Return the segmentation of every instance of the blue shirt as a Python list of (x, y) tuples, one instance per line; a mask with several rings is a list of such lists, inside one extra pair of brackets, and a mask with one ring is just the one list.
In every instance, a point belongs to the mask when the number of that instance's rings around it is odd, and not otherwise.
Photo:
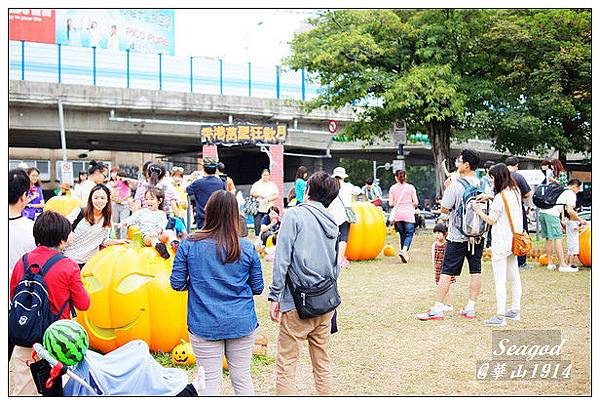
[(297, 203), (298, 204), (302, 203), (307, 184), (305, 180), (300, 178), (296, 180), (295, 185), (295, 191)]
[(184, 240), (179, 247), (175, 256), (170, 281), (173, 289), (179, 291), (188, 289), (188, 304), (187, 321), (190, 332), (207, 340), (218, 340), (239, 338), (250, 335), (258, 326), (253, 297), (262, 293), (264, 284), (260, 259), (253, 245), (248, 240), (240, 239), (241, 251), (239, 262), (223, 264), (217, 256), (216, 240), (206, 239), (199, 241)]
[(212, 193), (219, 190), (225, 190), (225, 183), (217, 176), (210, 175), (200, 179), (196, 180), (186, 188), (187, 195), (194, 195), (196, 203), (197, 223), (197, 229), (201, 229), (204, 225), (205, 215), (204, 208)]
[[(271, 219), (269, 215), (268, 214), (264, 216), (261, 221), (261, 225), (265, 225), (267, 226), (271, 224)], [(269, 230), (269, 232), (274, 233), (278, 232), (280, 227), (281, 222), (279, 221), (277, 221), (275, 225)]]

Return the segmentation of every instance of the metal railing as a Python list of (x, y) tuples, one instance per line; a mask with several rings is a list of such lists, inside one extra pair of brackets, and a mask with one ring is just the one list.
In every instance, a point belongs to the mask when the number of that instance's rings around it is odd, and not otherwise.
[(307, 100), (315, 98), (319, 92), (319, 87), (315, 85), (316, 81), (302, 69), (298, 71), (288, 70), (278, 66), (261, 66), (250, 63), (245, 64), (227, 63), (222, 59), (203, 57), (182, 57), (160, 54), (145, 54), (127, 51), (113, 51), (104, 49), (67, 46), (59, 44), (46, 44), (22, 41), (9, 41), (9, 78), (15, 80), (26, 80), (59, 83), (185, 92), (224, 95), (233, 95), (265, 98)]

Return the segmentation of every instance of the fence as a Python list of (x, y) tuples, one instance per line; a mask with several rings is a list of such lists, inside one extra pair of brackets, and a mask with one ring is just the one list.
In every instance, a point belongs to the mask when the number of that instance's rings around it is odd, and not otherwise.
[(266, 98), (308, 100), (315, 98), (319, 91), (313, 78), (309, 77), (305, 70), (295, 71), (285, 69), (280, 66), (260, 66), (249, 63), (245, 64), (226, 63), (220, 59), (201, 57), (181, 57), (159, 54), (145, 54), (127, 51), (114, 51), (103, 49), (66, 46), (19, 41), (9, 41), (9, 79), (100, 86), (186, 92), (209, 94), (246, 96)]

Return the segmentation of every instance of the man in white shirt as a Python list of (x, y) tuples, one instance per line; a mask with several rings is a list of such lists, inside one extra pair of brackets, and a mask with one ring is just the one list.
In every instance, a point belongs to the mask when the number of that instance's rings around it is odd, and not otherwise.
[(13, 268), (17, 261), (26, 253), (32, 250), (36, 247), (33, 235), (33, 228), (34, 222), (23, 216), (21, 214), (28, 202), (27, 193), (29, 189), (30, 183), (29, 177), (25, 171), (21, 169), (14, 169), (9, 172), (9, 183), (8, 187), (9, 209), (9, 280), (12, 275)]
[(560, 263), (559, 272), (577, 272), (578, 270), (567, 265), (563, 250), (562, 242), (563, 232), (560, 218), (564, 208), (571, 220), (578, 221), (583, 225), (587, 222), (579, 218), (574, 209), (576, 204), (576, 194), (579, 190), (581, 183), (578, 179), (573, 179), (568, 182), (567, 188), (558, 198), (554, 207), (540, 210), (539, 221), (540, 221), (542, 237), (546, 240), (545, 245), (545, 249), (548, 260), (548, 270), (555, 270), (556, 266), (553, 264), (552, 255), (553, 245), (555, 249)]

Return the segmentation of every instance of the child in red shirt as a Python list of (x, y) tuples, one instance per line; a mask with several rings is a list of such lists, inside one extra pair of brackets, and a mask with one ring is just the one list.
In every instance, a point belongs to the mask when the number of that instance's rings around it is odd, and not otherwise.
[[(446, 226), (442, 223), (437, 223), (434, 227), (433, 232), (434, 238), (434, 242), (432, 245), (432, 260), (434, 272), (434, 277), (436, 285), (439, 283), (440, 275), (445, 254), (447, 230)], [(452, 302), (452, 292), (451, 285), (456, 282), (456, 277), (451, 275), (450, 283), (450, 287), (446, 296), (446, 299), (444, 311), (453, 311)]]
[[(72, 259), (65, 257), (55, 264), (45, 275), (44, 280), (47, 287), (51, 310), (56, 314), (67, 300), (71, 300), (73, 306), (82, 312), (90, 307), (90, 298), (82, 283), (79, 267)], [(27, 254), (27, 260), (30, 267), (35, 264), (41, 268), (49, 258), (62, 252), (69, 239), (72, 235), (70, 222), (63, 216), (53, 211), (45, 211), (36, 219), (33, 229), (33, 234), (37, 247)], [(30, 372), (25, 362), (31, 358), (32, 349), (16, 346), (14, 350), (10, 364), (11, 395), (38, 395)], [(23, 257), (15, 265), (10, 282), (10, 298), (12, 298), (17, 285), (21, 280), (24, 274)], [(70, 308), (68, 304), (59, 319), (70, 319)]]

